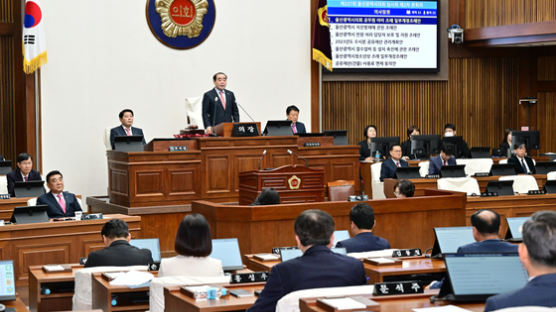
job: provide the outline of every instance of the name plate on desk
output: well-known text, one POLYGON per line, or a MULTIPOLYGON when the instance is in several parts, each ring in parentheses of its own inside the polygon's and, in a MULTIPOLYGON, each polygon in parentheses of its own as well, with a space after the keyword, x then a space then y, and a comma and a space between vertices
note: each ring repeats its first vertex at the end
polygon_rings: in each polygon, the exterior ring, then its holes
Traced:
POLYGON ((259 132, 256 123, 241 123, 239 124, 233 124, 232 132, 232 136, 235 137, 248 137, 259 136, 259 132))
POLYGON ((422 256, 422 253, 420 249, 416 248, 412 249, 402 249, 393 251, 392 256, 393 257, 397 258, 410 257, 418 257, 422 256))
POLYGON ((424 287, 420 282, 416 281, 403 281, 401 282, 388 282, 378 283, 374 284, 374 295, 379 296, 402 295, 424 293, 424 287))
POLYGON ((257 283, 258 282, 266 282, 269 276, 268 272, 255 272, 251 273, 246 273, 232 274, 231 279, 231 284, 257 283))
POLYGON ((320 147, 321 145, 321 143, 319 142, 306 142, 302 145, 305 147, 320 147))
POLYGON ((0 199, 10 199, 10 194, 0 194, 0 199))

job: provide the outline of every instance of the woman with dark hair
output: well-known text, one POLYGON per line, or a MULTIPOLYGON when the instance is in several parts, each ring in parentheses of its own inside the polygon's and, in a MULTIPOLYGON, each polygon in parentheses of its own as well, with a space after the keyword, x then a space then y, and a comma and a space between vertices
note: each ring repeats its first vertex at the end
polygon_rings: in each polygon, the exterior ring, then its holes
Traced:
POLYGON ((275 189, 271 187, 272 188, 263 188, 263 189, 259 195, 251 205, 251 206, 264 205, 276 205, 280 204, 280 198, 279 194, 275 189))
POLYGON ((408 139, 406 141, 401 144, 402 150, 402 159, 407 160, 411 158, 411 136, 414 135, 420 135, 420 128, 416 125, 411 125, 407 130, 407 135, 408 139))
POLYGON ((375 125, 367 125, 365 128, 364 132, 365 140, 362 141, 358 143, 360 146, 360 160, 363 161, 363 160, 368 161, 372 161, 374 157, 373 156, 375 155, 370 155, 371 153, 371 139, 377 137, 377 129, 375 125))
POLYGON ((179 254, 175 257, 162 259, 158 275, 158 277, 167 276, 220 276, 224 274, 220 260, 208 257, 212 251, 212 243, 209 225, 204 216, 200 214, 192 214, 184 217, 178 229, 175 242, 175 251, 179 254))
POLYGON ((513 129, 511 128, 506 128, 505 131, 505 136, 503 141, 500 145, 499 147, 501 155, 499 156, 505 156, 510 157, 513 152, 514 149, 512 145, 512 135, 513 129))

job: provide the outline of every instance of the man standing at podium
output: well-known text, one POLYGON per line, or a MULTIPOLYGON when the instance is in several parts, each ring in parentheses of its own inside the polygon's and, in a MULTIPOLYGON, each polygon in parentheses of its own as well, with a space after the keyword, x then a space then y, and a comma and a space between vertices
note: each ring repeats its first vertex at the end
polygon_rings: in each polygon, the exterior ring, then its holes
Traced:
POLYGON ((236 101, 233 92, 225 89, 227 84, 227 75, 222 72, 217 72, 213 77, 215 88, 206 92, 203 97, 203 104, 202 109, 203 121, 206 133, 210 134, 214 133, 213 127, 224 122, 239 122, 239 113, 236 101))

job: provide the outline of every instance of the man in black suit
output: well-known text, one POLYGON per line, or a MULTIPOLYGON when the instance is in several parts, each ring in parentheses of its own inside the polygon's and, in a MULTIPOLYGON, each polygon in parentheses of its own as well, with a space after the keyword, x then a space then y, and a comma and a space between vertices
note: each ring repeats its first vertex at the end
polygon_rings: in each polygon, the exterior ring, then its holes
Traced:
POLYGON ((390 152, 390 158, 382 163, 381 170, 380 181, 382 181, 386 178, 394 178, 396 171, 398 167, 409 167, 409 163, 402 159, 402 150, 400 144, 395 144, 390 147, 389 154, 390 152))
POLYGON ((213 127, 224 122, 239 122, 239 113, 234 93, 225 89, 227 84, 227 74, 218 71, 213 77, 215 88, 208 91, 203 95, 202 110, 203 120, 206 133, 211 134, 214 132, 213 127))
POLYGON ((440 148, 440 152, 437 156, 430 158, 429 163, 429 175, 439 175, 442 167, 445 166, 453 166, 457 165, 456 159, 453 155, 454 153, 454 149, 452 145, 448 144, 442 143, 440 148))
POLYGON ((15 182, 28 181, 41 181, 42 179, 39 172, 32 169, 33 165, 31 156, 26 153, 20 153, 17 158, 17 168, 6 175, 8 187, 9 194, 15 198, 14 186, 15 182))
POLYGON ((328 213, 320 210, 306 210, 297 217, 294 227, 298 247, 304 254, 300 257, 275 265, 271 270, 269 278, 262 292, 252 307, 247 311, 275 311, 276 305, 279 299, 291 292, 299 290, 324 287, 333 287, 362 285, 367 284, 362 262, 354 258, 332 252, 330 248, 333 243, 334 221, 328 213))
POLYGON ((362 252, 379 250, 390 249, 390 244, 386 239, 373 235, 373 229, 375 225, 374 211, 367 203, 360 203, 353 206, 350 212, 351 232, 354 236, 346 240, 340 241, 336 244, 336 247, 341 248, 341 247, 346 248, 347 253, 358 252, 362 252))
POLYGON ((556 211, 538 211, 532 215, 531 220, 526 221, 523 226, 523 244, 518 245, 520 259, 529 276, 529 281, 524 287, 516 291, 493 296, 487 299, 485 307, 486 312, 510 307, 531 306, 556 307, 556 211))
POLYGON ((119 118, 122 125, 112 128, 110 134, 110 141, 112 149, 115 149, 114 143, 115 141, 115 137, 126 136, 139 136, 139 135, 143 136, 143 145, 147 144, 146 143, 142 129, 138 128, 132 126, 134 119, 134 112, 130 109, 123 109, 119 114, 119 118))
POLYGON ((101 233, 105 247, 107 248, 92 252, 88 256, 84 267, 109 266, 121 266, 144 265, 148 265, 153 262, 151 251, 147 249, 140 249, 129 244, 129 240, 131 239, 127 223, 125 221, 118 219, 113 219, 104 224, 101 233))
POLYGON ((287 116, 287 120, 291 121, 292 132, 295 134, 302 134, 306 133, 306 129, 304 124, 303 123, 298 121, 299 112, 299 108, 294 105, 292 105, 287 107, 286 112, 287 116))
POLYGON ((531 158, 527 156, 526 145, 521 143, 520 145, 516 146, 514 150, 514 154, 508 159, 508 163, 513 165, 517 174, 535 174, 536 172, 534 163, 531 158))
POLYGON ((81 207, 78 202, 74 193, 64 192, 64 183, 63 176, 60 171, 55 170, 48 173, 46 177, 47 186, 51 191, 40 196, 37 200, 37 205, 48 205, 48 209, 47 211, 49 218, 56 218, 75 217, 75 211, 82 211, 81 207))
MULTIPOLYGON (((457 151, 454 156, 457 158, 471 158, 471 154, 468 145, 464 139, 463 141, 463 137, 461 141, 456 147, 457 147, 457 151)), ((455 125, 451 123, 447 123, 444 127, 444 137, 450 137, 457 136, 456 130, 456 126, 455 125)))

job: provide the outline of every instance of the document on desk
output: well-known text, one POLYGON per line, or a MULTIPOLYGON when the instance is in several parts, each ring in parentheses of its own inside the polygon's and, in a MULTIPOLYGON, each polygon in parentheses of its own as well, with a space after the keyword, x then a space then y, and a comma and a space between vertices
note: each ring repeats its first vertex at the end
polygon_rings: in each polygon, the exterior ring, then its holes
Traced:
POLYGON ((367 306, 364 304, 351 298, 336 298, 332 299, 319 299, 321 302, 337 310, 346 310, 361 309, 365 309, 367 306))
POLYGON ((469 310, 465 309, 452 305, 447 305, 445 306, 434 307, 422 308, 416 308, 412 309, 412 311, 417 312, 472 312, 469 310))

